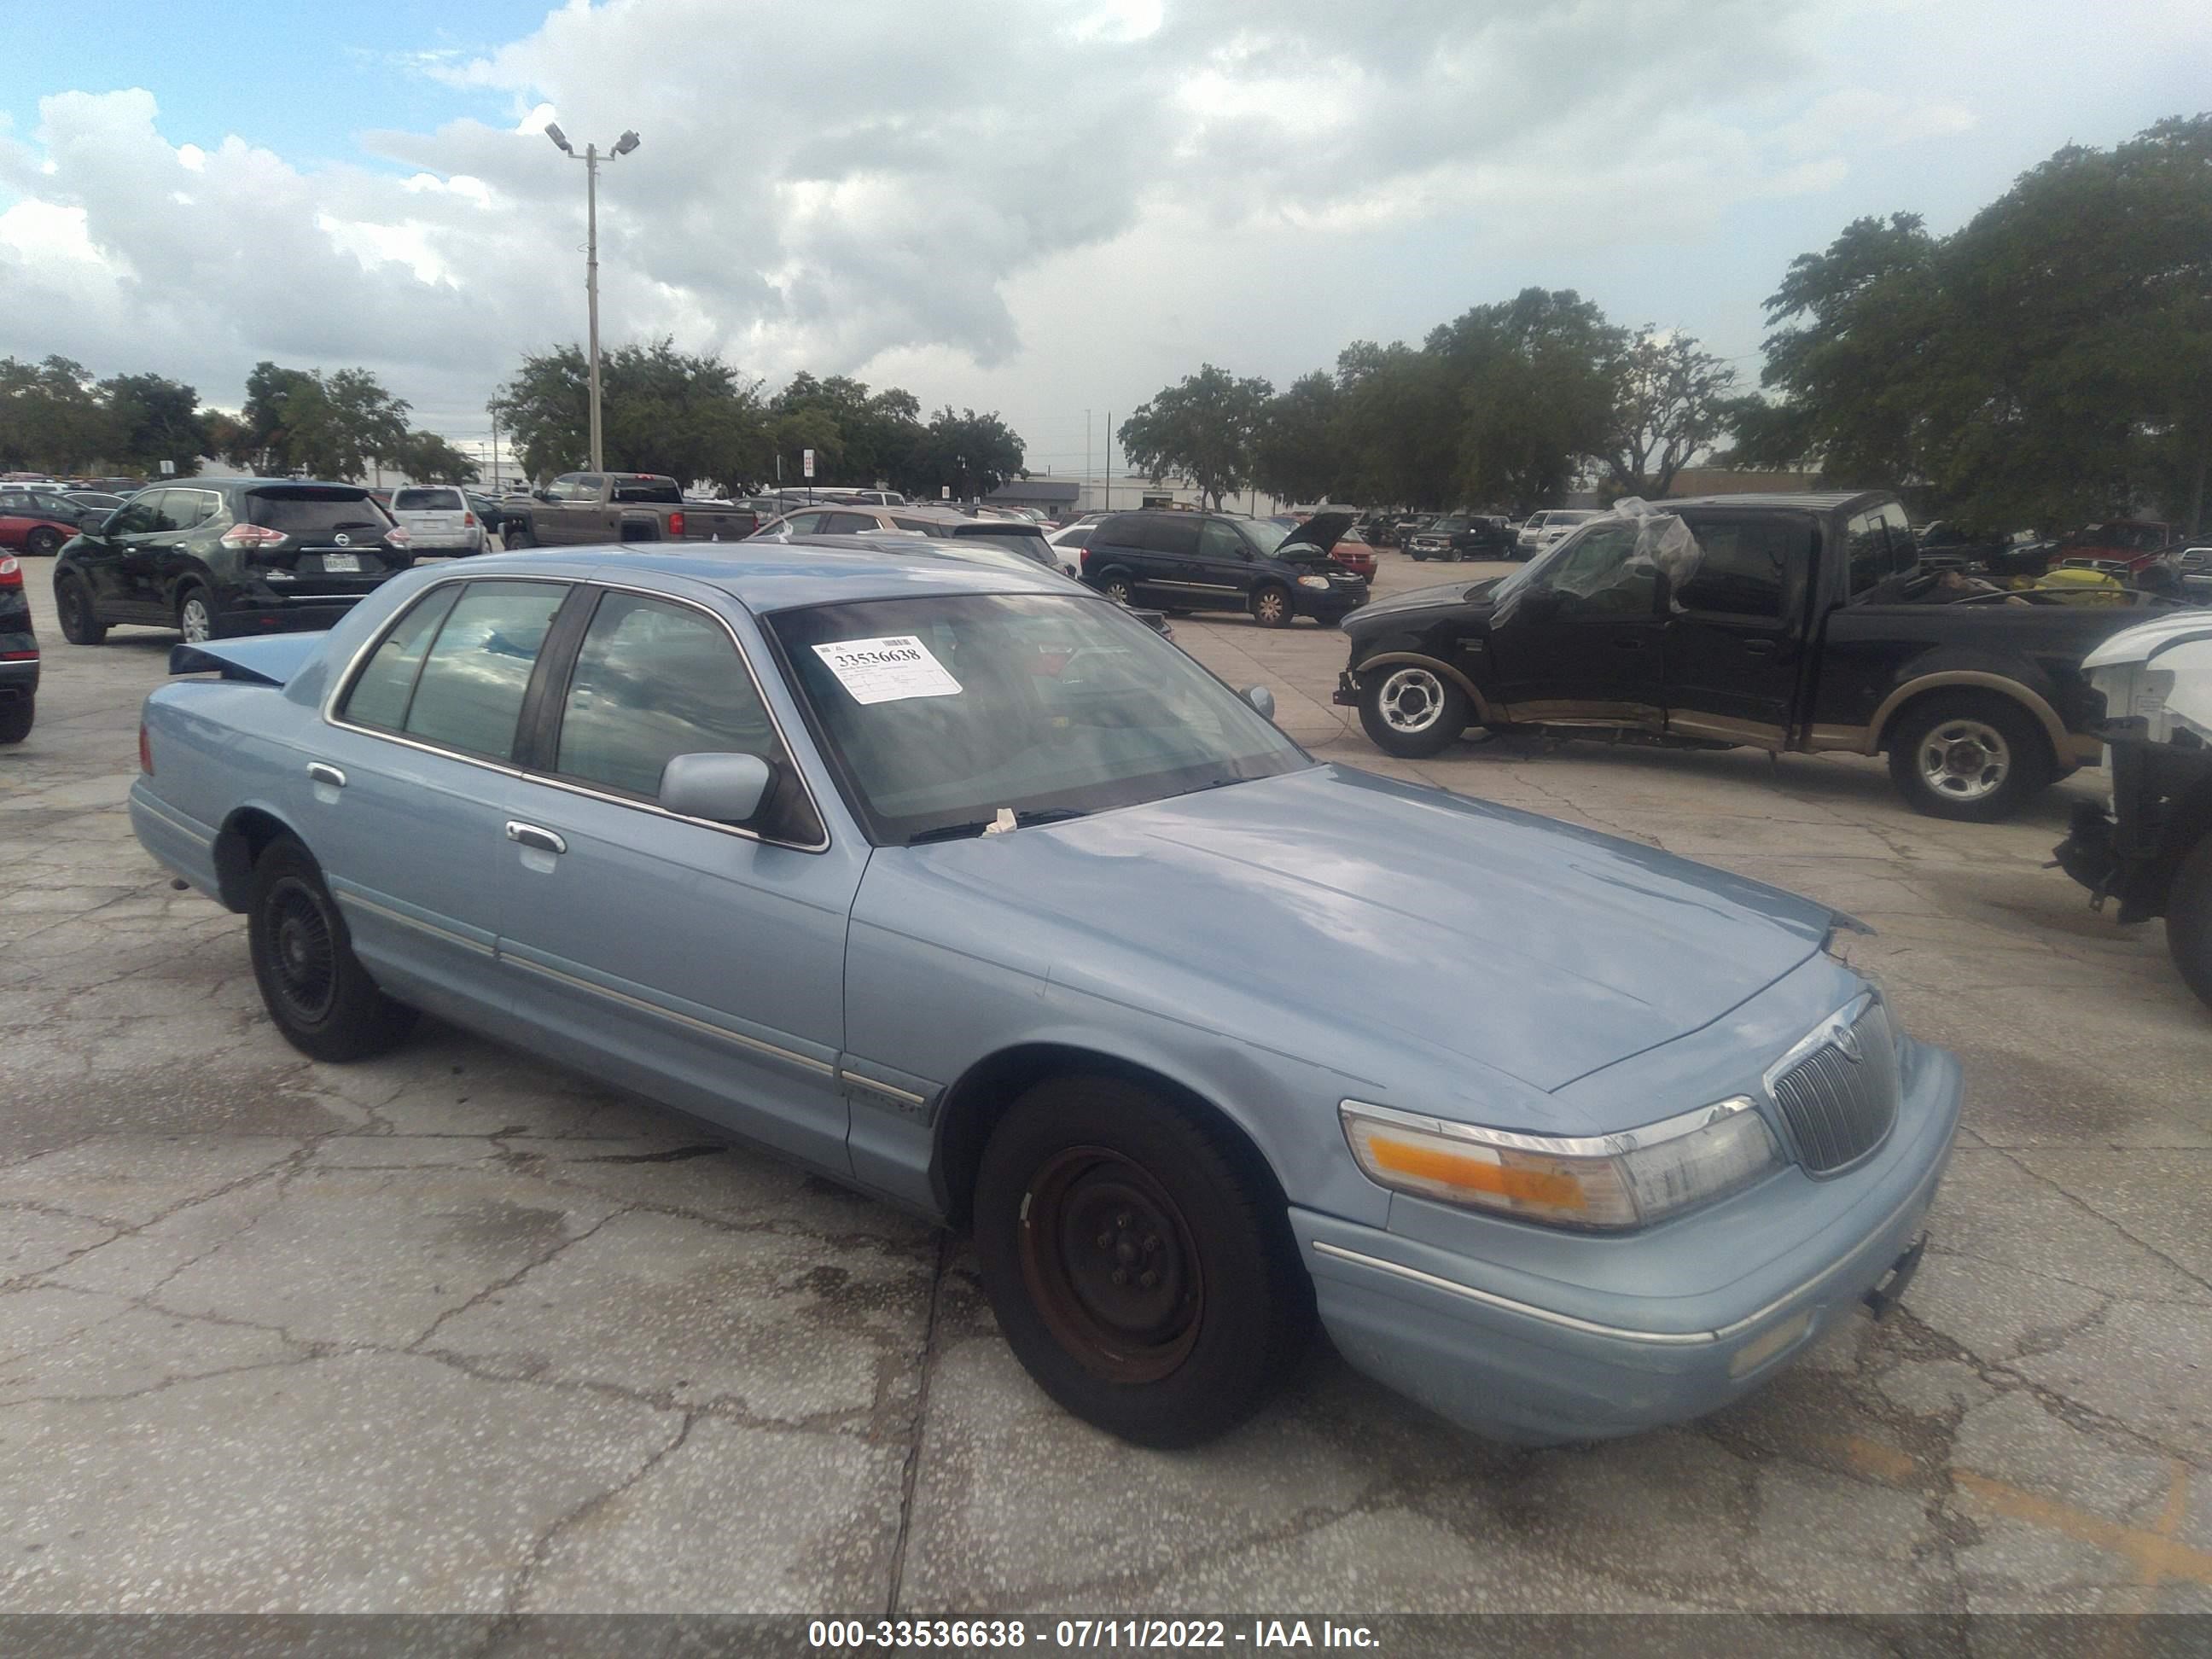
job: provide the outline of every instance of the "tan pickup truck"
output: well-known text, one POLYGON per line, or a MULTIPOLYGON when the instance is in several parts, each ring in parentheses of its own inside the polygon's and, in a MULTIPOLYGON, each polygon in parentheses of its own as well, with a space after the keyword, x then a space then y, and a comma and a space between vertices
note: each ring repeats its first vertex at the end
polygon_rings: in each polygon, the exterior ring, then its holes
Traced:
POLYGON ((758 526, 758 516, 749 509, 726 504, 686 501, 675 478, 661 475, 577 472, 558 476, 549 487, 506 499, 500 533, 507 548, 639 542, 730 542, 744 539, 758 526))

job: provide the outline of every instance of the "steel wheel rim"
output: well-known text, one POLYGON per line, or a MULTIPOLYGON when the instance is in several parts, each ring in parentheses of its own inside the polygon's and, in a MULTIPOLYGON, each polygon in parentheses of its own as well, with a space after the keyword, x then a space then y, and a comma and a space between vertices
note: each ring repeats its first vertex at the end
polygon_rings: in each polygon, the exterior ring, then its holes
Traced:
POLYGON ((331 920, 318 896, 302 881, 288 876, 273 888, 266 906, 265 946, 272 985, 287 1012, 299 1023, 314 1025, 327 1018, 336 1000, 337 975, 337 947, 331 920))
POLYGON ((205 643, 210 636, 211 628, 209 614, 204 601, 196 595, 184 600, 179 611, 180 630, 185 641, 189 643, 205 643))
POLYGON ((1126 580, 1117 578, 1109 580, 1105 583, 1103 591, 1107 598, 1121 603, 1127 604, 1129 591, 1128 586, 1126 580))
POLYGON ((1134 1161, 1106 1148, 1080 1146, 1055 1153, 1038 1170, 1024 1195, 1018 1247, 1025 1286, 1044 1323, 1060 1346, 1092 1374, 1115 1383, 1140 1384, 1159 1381, 1180 1368, 1194 1346, 1204 1319, 1205 1291, 1197 1249, 1181 1209, 1155 1179, 1134 1161))
POLYGON ((1420 667, 1405 667, 1393 672, 1384 682, 1378 696, 1378 707, 1387 726, 1404 735, 1417 735, 1431 729, 1441 717, 1444 698, 1443 684, 1432 672, 1420 667))
POLYGON ((1257 603, 1257 614, 1262 622, 1273 623, 1279 620, 1284 613, 1285 601, 1280 593, 1271 591, 1261 593, 1257 603))
POLYGON ((1934 792, 1953 800, 1972 801, 1984 799, 2002 787, 2011 769, 2010 746, 2002 733, 1984 720, 1958 719, 1940 722, 1920 740, 1917 759, 1923 782, 1934 792))

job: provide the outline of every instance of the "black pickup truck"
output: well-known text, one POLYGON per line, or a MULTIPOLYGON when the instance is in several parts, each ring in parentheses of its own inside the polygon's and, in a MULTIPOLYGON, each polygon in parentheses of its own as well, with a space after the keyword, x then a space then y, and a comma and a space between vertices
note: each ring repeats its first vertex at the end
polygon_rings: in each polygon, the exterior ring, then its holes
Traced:
POLYGON ((1518 571, 1494 580, 1423 590, 1373 602, 1343 622, 1352 648, 1334 701, 1358 708, 1367 734, 1389 753, 1416 757, 1437 753, 1472 725, 1696 747, 1887 753, 1893 780, 1916 811, 1976 822, 2002 819, 2052 781, 2097 759, 2101 698, 2085 681, 2081 659, 2106 635, 2146 617, 2160 602, 2134 593, 2123 604, 2085 607, 2047 595, 1954 592, 1954 577, 1923 570, 1902 504, 1889 492, 1725 496, 1663 502, 1650 516, 1617 514, 1595 520, 1518 571))

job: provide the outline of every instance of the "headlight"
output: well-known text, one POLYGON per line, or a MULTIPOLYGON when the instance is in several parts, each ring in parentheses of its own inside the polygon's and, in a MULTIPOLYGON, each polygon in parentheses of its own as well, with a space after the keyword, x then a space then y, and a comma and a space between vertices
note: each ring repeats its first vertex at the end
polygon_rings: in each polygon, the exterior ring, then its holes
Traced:
POLYGON ((1392 1190, 1555 1225, 1599 1231, 1639 1227, 1720 1197, 1760 1177, 1781 1162, 1779 1149, 1752 1100, 1740 1096, 1636 1130, 1598 1137, 1546 1137, 1477 1127, 1352 1101, 1340 1103, 1340 1117, 1353 1157, 1370 1179, 1392 1190))
POLYGON ((1325 576, 1315 575, 1303 575, 1297 579, 1299 586, 1310 589, 1327 591, 1331 585, 1325 576))

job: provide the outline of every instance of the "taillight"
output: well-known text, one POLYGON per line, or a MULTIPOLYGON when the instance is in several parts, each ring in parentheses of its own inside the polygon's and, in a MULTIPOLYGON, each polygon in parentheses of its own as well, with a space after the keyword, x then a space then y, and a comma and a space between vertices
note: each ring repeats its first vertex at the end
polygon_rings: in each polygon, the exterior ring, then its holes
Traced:
POLYGON ((151 755, 149 735, 146 724, 142 720, 138 734, 138 756, 142 772, 149 776, 154 775, 155 769, 151 755))
POLYGON ((670 513, 667 522, 668 533, 672 537, 680 538, 684 534, 685 521, 684 514, 680 511, 670 513))
POLYGON ((472 512, 464 512, 464 527, 474 527, 477 520, 472 512))
POLYGON ((387 544, 404 548, 411 543, 411 534, 403 526, 395 525, 389 529, 384 538, 387 544))
POLYGON ((22 586, 20 561, 12 556, 0 556, 0 586, 18 587, 22 586))
POLYGON ((286 542, 289 538, 285 533, 265 526, 247 523, 239 523, 231 527, 220 539, 220 545, 235 550, 269 547, 286 542))

